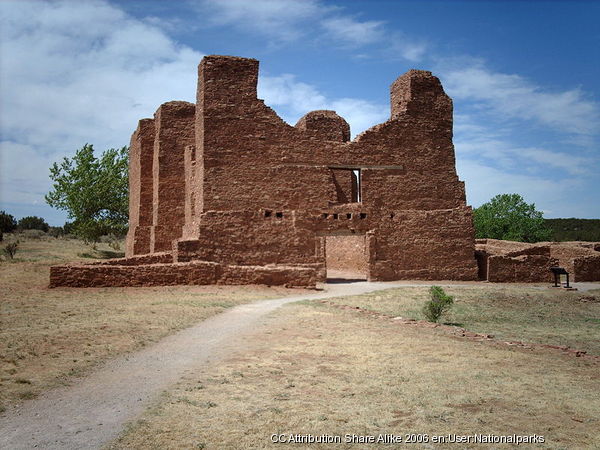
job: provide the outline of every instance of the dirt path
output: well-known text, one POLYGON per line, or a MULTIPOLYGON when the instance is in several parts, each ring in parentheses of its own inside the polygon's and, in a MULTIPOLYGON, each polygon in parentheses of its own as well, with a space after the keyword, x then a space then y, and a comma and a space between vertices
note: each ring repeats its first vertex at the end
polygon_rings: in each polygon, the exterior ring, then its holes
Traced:
POLYGON ((136 418, 162 391, 175 383, 182 377, 209 362, 220 359, 243 346, 243 336, 258 326, 262 317, 285 303, 308 299, 320 299, 343 295, 355 295, 396 286, 390 283, 359 282, 355 283, 336 283, 327 286, 327 291, 253 303, 236 307, 168 337, 138 352, 115 359, 96 372, 68 386, 49 391, 17 408, 10 409, 0 416, 0 447, 13 449, 38 448, 51 449, 55 448, 66 449, 98 448, 116 438, 127 422, 136 418))

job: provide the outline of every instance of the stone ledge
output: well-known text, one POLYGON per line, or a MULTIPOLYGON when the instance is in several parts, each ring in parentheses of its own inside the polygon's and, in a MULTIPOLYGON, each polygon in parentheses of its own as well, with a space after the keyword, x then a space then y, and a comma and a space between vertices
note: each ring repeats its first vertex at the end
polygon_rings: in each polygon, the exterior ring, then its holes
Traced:
POLYGON ((298 267, 274 265, 270 266, 247 266, 227 265, 206 261, 196 261, 181 263, 168 263, 125 265, 122 260, 114 260, 111 265, 109 260, 103 264, 73 265, 54 266, 50 268, 50 287, 131 287, 178 285, 202 285, 215 284, 238 285, 255 284, 278 285, 289 287, 315 288, 318 277, 318 270, 313 267, 298 267))

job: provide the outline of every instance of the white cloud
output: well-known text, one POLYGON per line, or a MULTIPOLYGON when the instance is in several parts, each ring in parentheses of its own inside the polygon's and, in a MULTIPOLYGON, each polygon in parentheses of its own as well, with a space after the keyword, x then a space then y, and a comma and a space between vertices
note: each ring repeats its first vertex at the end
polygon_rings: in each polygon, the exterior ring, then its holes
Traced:
POLYGON ((303 21, 320 17, 330 9, 323 6, 316 0, 229 0, 225 1, 219 0, 203 0, 197 4, 207 13, 202 15, 215 25, 232 25, 286 41, 294 40, 304 34, 300 25, 303 21))
POLYGON ((322 109, 334 110, 350 124, 352 135, 354 136, 376 124, 383 122, 389 118, 389 107, 373 103, 366 100, 353 98, 329 99, 316 88, 308 84, 297 81, 293 75, 286 74, 281 76, 273 77, 259 77, 259 83, 258 87, 259 97, 263 98, 267 104, 274 107, 284 120, 293 125, 299 118, 310 111, 322 109))
POLYGON ((383 21, 365 21, 361 22, 347 16, 339 16, 323 20, 321 24, 324 28, 333 38, 350 44, 361 45, 370 44, 382 40, 384 36, 383 21))
POLYGON ((0 202, 43 202, 43 194, 49 186, 48 171, 51 162, 73 152, 87 142, 92 143, 97 150, 128 145, 130 136, 140 118, 151 116, 161 103, 174 99, 195 101, 196 67, 203 55, 189 48, 177 45, 157 27, 127 16, 119 9, 103 1, 71 2, 30 2, 1 2, 0 37, 0 56, 3 62, 0 77, 1 96, 0 113, 3 141, 0 145, 2 150, 0 202))
MULTIPOLYGON (((197 65, 203 55, 187 47, 178 45, 158 27, 149 21, 135 19, 105 1, 90 1, 75 3, 69 0, 56 2, 18 2, 0 4, 2 15, 0 26, 2 69, 0 73, 1 104, 0 109, 2 133, 0 171, 0 202, 7 204, 44 204, 43 196, 50 188, 48 169, 52 163, 72 154, 85 143, 92 143, 97 151, 127 145, 139 119, 151 116, 161 103, 175 99, 194 102, 195 98, 197 65)), ((271 105, 282 108, 283 117, 294 122, 306 112, 317 109, 335 109, 349 121, 353 130, 359 131, 387 118, 387 109, 360 99, 329 99, 313 86, 297 81, 291 74, 278 77, 260 77, 260 93, 271 105)))
POLYGON ((586 98, 583 92, 577 88, 558 92, 549 92, 518 75, 512 75, 494 72, 486 69, 481 63, 464 68, 450 70, 443 73, 444 86, 449 95, 457 100, 475 101, 495 115, 497 119, 506 118, 532 120, 542 125, 570 133, 587 135, 599 132, 600 112, 598 104, 586 98))
MULTIPOLYGON (((380 47, 373 55, 385 54, 387 58, 403 58, 410 61, 419 61, 425 53, 427 46, 424 42, 418 42, 397 31, 392 32, 386 28, 384 21, 374 20, 360 20, 348 14, 344 14, 344 8, 317 0, 200 0, 196 5, 203 19, 214 25, 228 25, 273 39, 269 44, 291 43, 303 39, 317 40, 320 46, 325 40, 344 47, 357 47, 376 44, 380 47)), ((366 57, 364 53, 357 57, 366 57)))
MULTIPOLYGON (((549 214, 556 211, 556 205, 560 205, 559 209, 572 202, 570 196, 574 189, 583 182, 575 178, 571 178, 558 180, 550 177, 517 174, 492 167, 483 163, 467 159, 457 158, 457 169, 460 179, 465 181, 468 204, 476 207, 488 201, 496 195, 503 193, 520 193, 528 203, 535 203, 538 208, 549 214)), ((583 210, 576 213, 581 217, 587 216, 588 212, 583 210)))

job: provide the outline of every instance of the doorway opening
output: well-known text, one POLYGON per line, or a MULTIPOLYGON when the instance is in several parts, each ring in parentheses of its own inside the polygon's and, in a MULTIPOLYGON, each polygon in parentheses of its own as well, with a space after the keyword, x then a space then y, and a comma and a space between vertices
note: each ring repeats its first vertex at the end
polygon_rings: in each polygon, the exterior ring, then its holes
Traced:
POLYGON ((366 247, 366 236, 362 234, 329 235, 325 237, 325 249, 327 272, 327 283, 358 281, 367 281, 368 261, 366 247))

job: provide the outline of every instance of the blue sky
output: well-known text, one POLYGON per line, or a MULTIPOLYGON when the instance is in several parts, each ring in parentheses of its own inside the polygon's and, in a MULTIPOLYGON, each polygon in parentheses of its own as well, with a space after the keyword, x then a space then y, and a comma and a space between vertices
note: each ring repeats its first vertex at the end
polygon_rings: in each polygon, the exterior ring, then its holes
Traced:
POLYGON ((225 54, 258 58, 260 65, 259 95, 291 125, 311 109, 334 109, 349 121, 353 136, 389 118, 389 84, 411 67, 435 72, 454 101, 454 139, 459 177, 466 182, 468 203, 475 207, 499 193, 519 193, 550 217, 600 218, 600 1, 388 1, 264 0, 117 1, 99 0, 45 2, 4 0, 0 4, 0 208, 18 217, 38 214, 54 225, 65 223, 66 213, 49 208, 42 199, 51 186, 48 167, 89 142, 99 151, 128 144, 138 119, 151 116, 160 104, 173 99, 195 101, 197 64, 205 54, 225 54))

